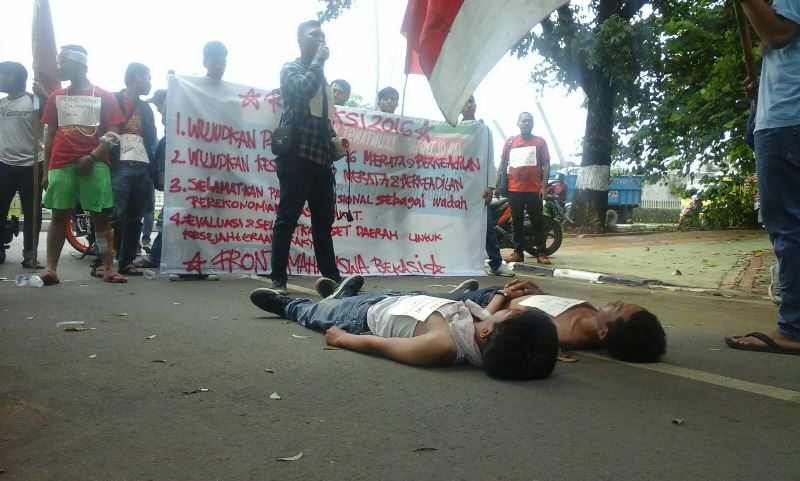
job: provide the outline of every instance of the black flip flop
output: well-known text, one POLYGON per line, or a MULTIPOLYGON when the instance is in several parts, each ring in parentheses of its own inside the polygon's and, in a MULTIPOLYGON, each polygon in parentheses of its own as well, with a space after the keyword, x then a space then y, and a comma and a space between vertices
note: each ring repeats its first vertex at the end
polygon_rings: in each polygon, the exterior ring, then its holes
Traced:
POLYGON ((765 334, 760 332, 753 332, 741 337, 753 337, 760 340, 766 344, 765 346, 757 346, 745 345, 734 342, 733 338, 729 337, 725 337, 725 342, 730 348, 748 351, 762 352, 783 354, 792 355, 800 355, 800 350, 796 349, 790 349, 782 348, 775 343, 775 341, 765 334))

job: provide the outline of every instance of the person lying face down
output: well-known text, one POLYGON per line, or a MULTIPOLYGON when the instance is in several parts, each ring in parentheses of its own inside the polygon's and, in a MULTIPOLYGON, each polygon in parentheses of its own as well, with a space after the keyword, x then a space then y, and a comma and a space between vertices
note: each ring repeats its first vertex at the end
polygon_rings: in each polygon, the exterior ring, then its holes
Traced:
POLYGON ((465 302, 414 294, 410 295, 389 291, 379 291, 356 296, 363 283, 361 276, 353 276, 344 280, 333 294, 319 302, 283 296, 268 288, 260 288, 251 292, 250 299, 259 308, 293 321, 307 328, 325 332, 326 342, 332 346, 387 358, 409 365, 431 367, 467 363, 484 368, 491 377, 516 380, 544 379, 552 373, 557 359, 558 347, 556 328, 549 315, 537 309, 521 308, 503 309, 491 314, 470 300, 465 302))
POLYGON ((531 281, 519 279, 509 283, 504 287, 490 287, 477 290, 477 281, 470 281, 476 290, 447 293, 432 293, 417 291, 404 293, 424 295, 465 302, 470 300, 493 314, 504 310, 539 309, 552 316, 556 329, 560 348, 567 350, 594 349, 606 349, 612 357, 628 362, 658 362, 666 350, 666 336, 663 328, 657 317, 645 308, 636 304, 613 301, 598 309, 587 301, 550 296, 531 281))

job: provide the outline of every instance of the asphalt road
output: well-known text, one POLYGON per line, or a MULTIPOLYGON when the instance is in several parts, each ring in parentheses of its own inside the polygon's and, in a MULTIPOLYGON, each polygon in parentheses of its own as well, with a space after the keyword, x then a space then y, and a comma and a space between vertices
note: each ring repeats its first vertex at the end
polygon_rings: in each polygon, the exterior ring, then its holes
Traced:
MULTIPOLYGON (((776 309, 767 301, 749 298, 728 298, 537 278, 543 287, 558 294, 601 303, 618 297, 647 306, 660 317, 668 333, 668 353, 663 363, 647 369, 606 360, 601 353, 575 354, 576 362, 559 364, 550 380, 530 382, 500 382, 471 367, 421 369, 342 350, 324 350, 324 336, 266 314, 249 304, 248 293, 263 282, 231 276, 217 282, 169 282, 163 275, 153 280, 138 278, 125 285, 109 285, 89 277, 87 263, 63 257, 60 286, 46 288, 19 288, 6 281, 0 285, 0 480, 435 480, 800 480, 800 357, 740 352, 725 348, 722 336, 772 328, 776 309), (90 330, 65 333, 56 322, 82 320, 90 330), (296 461, 276 461, 302 452, 296 461)), ((462 280, 415 277, 368 278, 366 288, 418 289, 462 280)), ((0 277, 20 274, 18 248, 0 268, 0 277)), ((304 278, 290 281, 310 288, 314 279, 304 278)), ((482 285, 505 281, 499 278, 482 278, 482 285)))

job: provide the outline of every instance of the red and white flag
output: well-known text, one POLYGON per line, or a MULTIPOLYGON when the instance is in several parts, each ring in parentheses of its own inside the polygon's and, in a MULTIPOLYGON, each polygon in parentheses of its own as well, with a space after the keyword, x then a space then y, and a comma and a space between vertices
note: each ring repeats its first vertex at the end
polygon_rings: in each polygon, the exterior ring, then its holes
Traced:
POLYGON ((34 0, 34 8, 32 32, 33 71, 35 80, 42 84, 43 88, 48 92, 60 87, 56 63, 57 51, 50 8, 48 0, 34 0))
POLYGON ((485 76, 510 49, 535 25, 555 10, 566 4, 567 0, 431 0, 409 0, 401 32, 407 38, 406 73, 423 74, 427 76, 435 99, 446 120, 454 126, 464 104, 485 76))

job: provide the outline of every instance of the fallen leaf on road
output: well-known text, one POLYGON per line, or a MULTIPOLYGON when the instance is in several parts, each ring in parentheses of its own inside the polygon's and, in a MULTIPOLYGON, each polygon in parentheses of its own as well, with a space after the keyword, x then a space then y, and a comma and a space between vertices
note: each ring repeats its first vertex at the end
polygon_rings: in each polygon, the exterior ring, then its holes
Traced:
POLYGON ((164 359, 156 359, 158 360, 153 360, 150 362, 159 363, 167 363, 168 361, 164 359))
POLYGON ((88 358, 93 359, 97 357, 97 354, 92 354, 88 356, 88 358))
POLYGON ((325 346, 321 349, 324 350, 340 350, 339 348, 331 346, 325 346))
POLYGON ((274 373, 274 370, 270 369, 265 369, 265 372, 270 373, 274 373))
POLYGON ((672 423, 677 425, 681 425, 684 423, 684 419, 682 418, 676 418, 672 420, 672 423))
POLYGON ((209 391, 209 389, 207 388, 201 388, 190 391, 183 391, 183 394, 186 395, 194 394, 199 393, 204 393, 209 391))
POLYGON ((123 317, 127 316, 129 314, 126 312, 122 312, 124 313, 119 313, 115 314, 116 316, 123 317))
POLYGON ((274 392, 270 395, 270 399, 277 400, 281 400, 281 396, 276 392, 274 392))
POLYGON ((300 335, 292 334, 292 337, 296 339, 307 339, 311 337, 309 336, 304 336, 300 335))
POLYGON ((422 447, 414 450, 414 452, 426 452, 437 451, 437 448, 427 447, 422 447))
POLYGON ((276 458, 277 461, 288 462, 294 461, 298 460, 303 457, 303 451, 300 451, 297 455, 289 457, 282 457, 276 458))
POLYGON ((146 338, 147 340, 151 340, 157 337, 158 336, 154 334, 154 335, 147 336, 146 338))
POLYGON ((211 320, 215 320, 219 319, 219 316, 213 316, 209 319, 211 320))
POLYGON ((721 351, 721 348, 711 348, 708 350, 713 351, 721 351))
POLYGON ((578 361, 578 359, 574 358, 567 354, 563 354, 558 356, 558 361, 565 362, 569 363, 578 361))
POLYGON ((681 271, 676 269, 672 274, 672 275, 677 276, 682 275, 682 272, 681 271))
POLYGON ((64 331, 69 332, 76 332, 88 330, 88 328, 84 326, 68 326, 63 329, 64 331))

